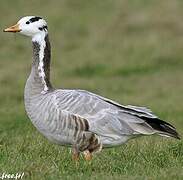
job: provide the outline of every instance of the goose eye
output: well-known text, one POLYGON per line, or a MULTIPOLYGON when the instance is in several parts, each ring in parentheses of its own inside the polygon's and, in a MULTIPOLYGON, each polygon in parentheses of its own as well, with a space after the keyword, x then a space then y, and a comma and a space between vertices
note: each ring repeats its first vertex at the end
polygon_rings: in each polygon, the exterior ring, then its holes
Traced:
POLYGON ((37 28, 41 31, 44 31, 42 30, 46 31, 48 29, 46 25, 45 25, 42 27, 37 28))
POLYGON ((41 31, 44 29, 41 27, 37 28, 41 31))
POLYGON ((29 20, 28 22, 27 20, 26 24, 30 24, 29 20))

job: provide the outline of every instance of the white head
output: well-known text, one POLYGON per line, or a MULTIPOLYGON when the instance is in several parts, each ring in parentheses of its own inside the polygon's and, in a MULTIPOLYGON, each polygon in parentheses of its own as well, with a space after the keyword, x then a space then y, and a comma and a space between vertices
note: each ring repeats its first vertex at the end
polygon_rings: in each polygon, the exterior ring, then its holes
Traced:
POLYGON ((12 32, 16 33, 17 32, 26 36, 29 36, 33 38, 31 39, 35 39, 36 37, 43 36, 45 37, 46 34, 48 34, 47 24, 45 20, 40 17, 32 16, 28 16, 21 18, 17 23, 16 25, 15 25, 5 29, 4 32, 12 32))

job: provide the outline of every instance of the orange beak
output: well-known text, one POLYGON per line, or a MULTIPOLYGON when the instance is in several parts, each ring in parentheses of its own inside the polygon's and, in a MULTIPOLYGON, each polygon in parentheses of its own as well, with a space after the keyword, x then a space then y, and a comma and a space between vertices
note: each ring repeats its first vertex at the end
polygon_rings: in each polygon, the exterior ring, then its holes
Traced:
POLYGON ((14 25, 8 28, 4 29, 4 32, 12 32, 17 33, 15 32, 20 32, 22 30, 19 28, 19 24, 15 24, 17 25, 14 25))

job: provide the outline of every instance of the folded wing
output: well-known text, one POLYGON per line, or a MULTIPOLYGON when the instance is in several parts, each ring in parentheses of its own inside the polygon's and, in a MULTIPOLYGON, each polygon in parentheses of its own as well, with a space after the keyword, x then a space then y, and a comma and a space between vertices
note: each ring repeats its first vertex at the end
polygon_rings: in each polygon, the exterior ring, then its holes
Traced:
POLYGON ((100 96, 83 90, 56 90, 55 93, 58 103, 60 109, 84 118, 86 119, 89 125, 89 131, 93 132, 100 136, 116 139, 120 138, 122 136, 134 136, 144 134, 142 135, 147 135, 157 133, 161 135, 167 136, 171 136, 176 138, 180 138, 179 137, 174 127, 168 123, 159 119, 157 116, 152 113, 152 111, 147 108, 128 105, 126 106, 120 104, 116 102, 100 96))

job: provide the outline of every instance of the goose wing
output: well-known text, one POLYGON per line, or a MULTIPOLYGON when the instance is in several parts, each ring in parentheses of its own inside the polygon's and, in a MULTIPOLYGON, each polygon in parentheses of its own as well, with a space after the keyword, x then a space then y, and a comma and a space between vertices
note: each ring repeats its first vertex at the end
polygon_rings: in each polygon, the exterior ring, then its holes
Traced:
POLYGON ((149 118, 157 118, 157 116, 153 114, 153 112, 149 109, 145 107, 136 106, 128 105, 122 105, 114 101, 88 91, 82 90, 57 90, 56 89, 55 94, 59 102, 60 107, 65 110, 66 110, 82 115, 87 115, 94 116, 101 111, 107 109, 112 111, 116 110, 127 113, 128 114, 141 116, 149 118))
POLYGON ((154 132, 153 128, 147 123, 145 121, 143 118, 149 118, 153 119, 158 118, 150 110, 144 107, 139 107, 128 105, 129 106, 124 106, 116 102, 100 96, 87 91, 81 90, 56 90, 54 93, 56 97, 57 103, 61 111, 65 111, 76 116, 86 119, 89 126, 89 131, 90 131, 102 136, 109 137, 117 138, 122 135, 128 135, 128 136, 136 134, 153 134, 154 132))

